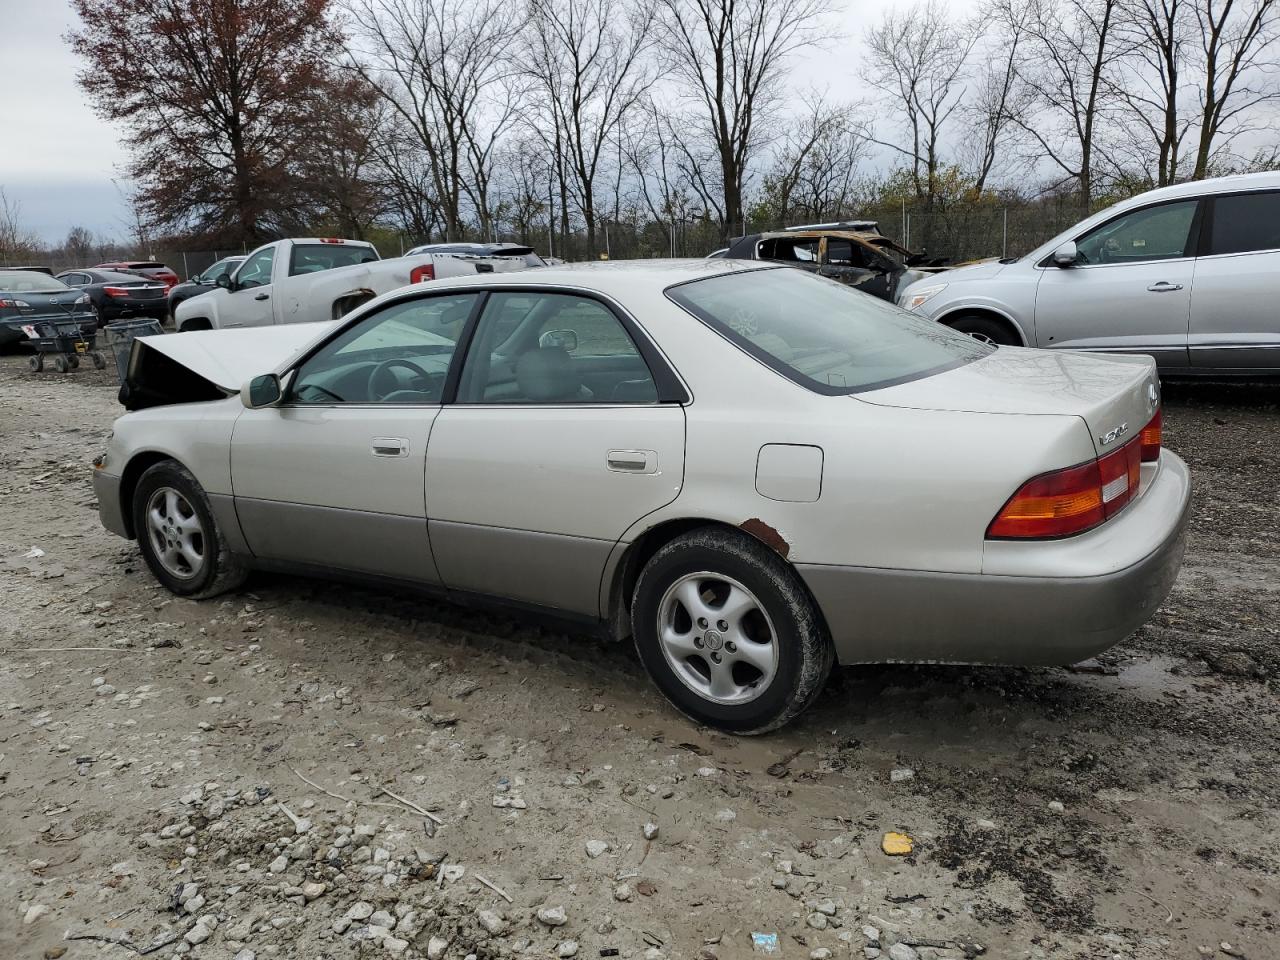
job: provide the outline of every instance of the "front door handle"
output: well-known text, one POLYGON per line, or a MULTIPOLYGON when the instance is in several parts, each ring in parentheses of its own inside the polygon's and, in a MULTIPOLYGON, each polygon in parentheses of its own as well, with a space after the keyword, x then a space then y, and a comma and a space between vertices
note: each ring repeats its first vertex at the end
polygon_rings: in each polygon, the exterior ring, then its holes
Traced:
POLYGON ((643 474, 657 473, 657 457, 655 451, 647 450, 611 450, 607 452, 606 462, 607 468, 611 471, 617 472, 643 474))
POLYGON ((372 439, 371 452, 373 456, 382 457, 407 457, 409 452, 409 444, 407 439, 382 437, 372 439))
POLYGON ((254 297, 254 301, 264 301, 269 299, 270 295, 267 293, 260 293, 254 297))
POLYGON ((1183 289, 1183 285, 1170 283, 1165 281, 1161 281, 1147 287, 1148 292, 1174 292, 1183 289))

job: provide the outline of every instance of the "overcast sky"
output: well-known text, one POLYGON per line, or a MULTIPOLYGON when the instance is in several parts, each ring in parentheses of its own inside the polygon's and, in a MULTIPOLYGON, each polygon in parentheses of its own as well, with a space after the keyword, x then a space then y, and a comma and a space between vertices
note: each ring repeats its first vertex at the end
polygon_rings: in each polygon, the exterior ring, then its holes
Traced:
MULTIPOLYGON (((50 243, 60 242, 72 226, 83 225, 98 234, 119 238, 127 237, 129 216, 123 193, 129 186, 120 176, 128 152, 123 129, 96 118, 74 80, 79 64, 62 38, 77 21, 67 0, 0 0, 0 87, 4 100, 4 143, 0 150, 0 183, 11 200, 20 204, 23 223, 50 243)), ((884 5, 848 0, 833 0, 837 8, 845 11, 832 19, 845 36, 798 61, 793 79, 800 85, 827 87, 835 99, 843 99, 853 84, 860 34, 866 22, 864 11, 883 9, 884 5)), ((976 0, 954 0, 952 8, 971 9, 976 0)), ((892 6, 909 0, 888 0, 892 6)))

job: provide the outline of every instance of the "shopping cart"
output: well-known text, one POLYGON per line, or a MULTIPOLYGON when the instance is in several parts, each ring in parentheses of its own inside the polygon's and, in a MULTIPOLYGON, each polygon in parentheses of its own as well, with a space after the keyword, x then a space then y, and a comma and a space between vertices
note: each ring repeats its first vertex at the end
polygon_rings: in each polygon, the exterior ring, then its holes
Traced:
POLYGON ((30 370, 34 372, 43 371, 47 357, 51 357, 51 364, 57 372, 64 373, 79 366, 81 356, 85 356, 91 360, 96 369, 103 369, 106 364, 103 354, 97 350, 96 333, 86 333, 78 320, 36 320, 22 328, 28 337, 28 342, 37 352, 27 360, 30 370))
POLYGON ((160 335, 164 332, 160 321, 153 319, 113 321, 102 328, 107 348, 113 353, 117 370, 118 382, 124 384, 134 339, 145 336, 160 335))

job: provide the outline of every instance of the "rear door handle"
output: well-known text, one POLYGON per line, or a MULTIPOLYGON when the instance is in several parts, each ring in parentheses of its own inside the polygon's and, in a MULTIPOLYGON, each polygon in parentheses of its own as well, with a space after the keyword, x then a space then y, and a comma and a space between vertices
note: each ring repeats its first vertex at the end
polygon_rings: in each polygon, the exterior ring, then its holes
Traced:
POLYGON ((1175 284, 1164 281, 1160 281, 1147 287, 1148 292, 1173 292, 1183 289, 1183 284, 1175 284))
POLYGON ((607 468, 611 471, 627 473, 648 474, 657 473, 657 457, 655 451, 647 450, 609 450, 606 459, 607 468))
POLYGON ((379 457, 407 457, 409 452, 409 444, 406 438, 389 438, 373 438, 371 449, 372 455, 379 457))
POLYGON ((270 295, 266 293, 260 293, 254 297, 254 301, 264 301, 269 299, 270 295))

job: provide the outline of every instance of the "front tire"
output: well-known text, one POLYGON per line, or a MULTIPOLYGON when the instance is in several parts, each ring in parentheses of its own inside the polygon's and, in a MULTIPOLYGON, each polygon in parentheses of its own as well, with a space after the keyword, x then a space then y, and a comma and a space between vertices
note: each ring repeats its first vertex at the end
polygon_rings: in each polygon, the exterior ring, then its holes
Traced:
POLYGON ((135 487, 131 504, 135 531, 144 560, 157 580, 169 590, 180 596, 201 599, 215 596, 238 587, 247 576, 247 568, 231 554, 213 515, 207 495, 193 475, 184 467, 173 461, 164 461, 146 469, 135 487))
POLYGON ((963 315, 946 324, 953 329, 980 341, 994 345, 1021 346, 1021 341, 1016 332, 1005 322, 981 315, 963 315))
POLYGON ((659 549, 642 570, 636 585, 631 610, 633 631, 639 657, 658 688, 680 710, 696 722, 738 734, 761 734, 781 727, 810 706, 823 687, 835 659, 826 625, 794 571, 773 551, 744 533, 705 527, 677 538, 659 549))

